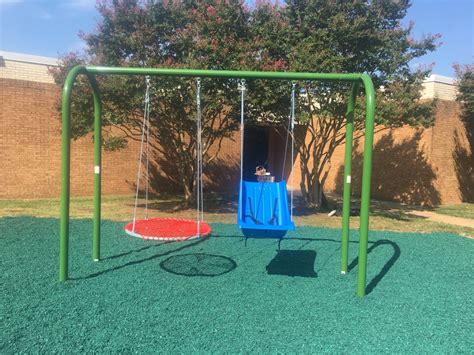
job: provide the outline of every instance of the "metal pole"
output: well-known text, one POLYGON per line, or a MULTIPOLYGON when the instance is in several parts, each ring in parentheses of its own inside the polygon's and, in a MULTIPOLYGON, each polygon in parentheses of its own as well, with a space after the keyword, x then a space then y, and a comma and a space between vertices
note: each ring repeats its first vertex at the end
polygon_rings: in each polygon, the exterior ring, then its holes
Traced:
POLYGON ((360 226, 358 269, 357 294, 360 297, 364 297, 366 293, 367 250, 368 240, 369 216, 371 181, 372 157, 374 127, 375 111, 375 92, 372 81, 367 74, 362 74, 361 78, 365 86, 366 98, 366 109, 365 132, 363 167, 361 202, 360 226))
POLYGON ((94 207, 93 214, 93 237, 92 256, 94 261, 100 261, 100 235, 101 213, 101 149, 102 145, 101 128, 101 106, 99 88, 95 78, 93 75, 88 75, 88 77, 92 87, 94 104, 94 180, 93 203, 94 207))
POLYGON ((347 118, 345 142, 345 156, 344 165, 343 200, 342 232, 341 251, 341 274, 346 274, 348 270, 348 257, 349 235, 350 209, 351 181, 352 150, 353 142, 353 133, 354 111, 356 97, 359 89, 359 83, 357 82, 353 84, 349 100, 346 118, 347 118))
POLYGON ((70 196, 70 119, 71 97, 72 90, 75 79, 80 73, 85 73, 85 68, 81 66, 75 66, 68 74, 64 84, 62 96, 62 111, 61 154, 61 184, 60 207, 60 239, 59 262, 59 281, 65 281, 68 277, 68 255, 69 233, 69 218, 70 196))

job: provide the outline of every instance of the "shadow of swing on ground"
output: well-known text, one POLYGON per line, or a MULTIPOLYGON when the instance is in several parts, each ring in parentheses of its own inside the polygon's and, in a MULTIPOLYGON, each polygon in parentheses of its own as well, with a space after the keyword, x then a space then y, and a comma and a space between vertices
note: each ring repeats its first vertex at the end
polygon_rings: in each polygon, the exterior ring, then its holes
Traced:
POLYGON ((115 259, 141 252, 149 249, 156 248, 172 242, 159 242, 161 243, 156 243, 137 249, 131 250, 118 254, 113 255, 111 256, 105 257, 101 259, 102 261, 115 259))
MULTIPOLYGON (((187 253, 189 254, 172 255, 160 263, 160 267, 165 271, 178 275, 192 277, 196 276, 213 277, 226 274, 236 269, 237 263, 231 258, 226 256, 203 253, 187 253)), ((280 249, 266 267, 267 275, 274 275, 316 278, 319 276, 314 269, 317 253, 313 250, 284 250, 280 249)), ((373 242, 369 241, 368 254, 372 253, 378 247, 388 245, 393 248, 393 254, 385 263, 381 269, 368 283, 366 287, 366 294, 369 295, 390 270, 401 255, 400 247, 393 241, 384 239, 373 242)), ((144 258, 132 261, 82 277, 71 278, 71 280, 81 280, 94 278, 105 274, 149 261, 175 253, 197 245, 209 239, 203 238, 157 254, 144 258)), ((144 247, 104 258, 103 260, 114 259, 137 253, 138 254, 148 249, 160 247, 170 242, 165 242, 144 247)), ((340 240, 325 238, 305 238, 291 237, 284 240, 295 240, 313 242, 332 242, 340 244, 340 240)), ((358 256, 348 265, 348 272, 352 271, 358 264, 358 256)), ((228 238, 245 239, 240 236, 220 236, 220 238, 228 238)), ((358 244, 358 241, 350 241, 351 244, 358 244)))
MULTIPOLYGON (((127 262, 123 264, 91 274, 87 276, 72 278, 74 277, 69 278, 72 280, 82 280, 94 278, 99 276, 131 266, 139 264, 156 259, 160 257, 166 256, 171 254, 191 247, 201 243, 207 240, 209 238, 202 238, 191 242, 188 244, 182 245, 177 248, 165 251, 161 253, 155 254, 149 257, 127 262)), ((160 247, 171 242, 164 242, 159 244, 155 244, 135 250, 107 257, 101 260, 115 259, 135 253, 139 253, 147 249, 151 248, 160 247)))
POLYGON ((226 274, 234 270, 237 266, 236 262, 232 259, 226 256, 203 253, 193 253, 189 254, 184 254, 171 256, 160 263, 160 267, 165 271, 177 275, 192 277, 198 276, 205 277, 214 277, 226 274))
MULTIPOLYGON (((269 263, 266 268, 268 274, 273 275, 294 276, 316 278, 318 276, 314 269, 317 253, 313 250, 278 250, 276 255, 269 263)), ((377 248, 384 245, 390 245, 393 249, 393 254, 385 263, 379 272, 370 280, 366 286, 366 294, 369 295, 390 270, 401 255, 400 247, 394 242, 386 239, 373 242, 369 242, 369 246, 367 250, 368 255, 377 248)), ((341 241, 330 239, 290 238, 295 240, 322 241, 327 241, 339 243, 341 241)), ((349 272, 355 268, 358 264, 358 256, 348 266, 349 272)), ((355 241, 350 241, 351 244, 359 244, 355 241)))
POLYGON ((278 250, 276 255, 266 267, 268 275, 275 275, 292 276, 316 278, 318 274, 314 271, 314 267, 316 258, 316 252, 313 250, 278 250))

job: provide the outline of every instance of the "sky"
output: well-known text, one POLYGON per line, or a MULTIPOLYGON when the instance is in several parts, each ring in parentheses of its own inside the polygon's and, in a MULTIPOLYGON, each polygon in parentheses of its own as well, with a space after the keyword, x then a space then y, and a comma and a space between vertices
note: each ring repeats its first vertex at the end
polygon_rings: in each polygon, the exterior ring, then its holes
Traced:
MULTIPOLYGON (((96 0, 0 0, 0 50, 51 57, 56 57, 71 51, 80 51, 84 45, 78 37, 80 30, 87 33, 93 31, 100 16, 95 8, 96 0)), ((453 63, 467 64, 474 62, 474 0, 412 0, 412 6, 403 22, 407 24, 412 20, 415 24, 413 38, 420 39, 423 35, 439 33, 443 37, 439 40, 443 43, 435 52, 414 60, 411 64, 414 68, 420 65, 432 65, 433 73, 441 75, 454 76, 453 63)))

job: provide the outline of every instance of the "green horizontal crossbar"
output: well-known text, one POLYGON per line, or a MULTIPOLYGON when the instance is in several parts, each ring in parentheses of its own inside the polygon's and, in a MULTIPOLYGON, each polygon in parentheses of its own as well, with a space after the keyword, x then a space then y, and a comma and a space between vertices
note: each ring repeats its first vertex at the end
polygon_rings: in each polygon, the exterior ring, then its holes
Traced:
POLYGON ((101 75, 139 75, 162 76, 189 77, 206 77, 235 78, 244 79, 248 78, 259 79, 301 80, 330 81, 356 81, 371 78, 366 74, 325 73, 291 72, 273 72, 251 71, 210 70, 180 69, 154 68, 115 67, 88 66, 84 69, 86 73, 101 75))

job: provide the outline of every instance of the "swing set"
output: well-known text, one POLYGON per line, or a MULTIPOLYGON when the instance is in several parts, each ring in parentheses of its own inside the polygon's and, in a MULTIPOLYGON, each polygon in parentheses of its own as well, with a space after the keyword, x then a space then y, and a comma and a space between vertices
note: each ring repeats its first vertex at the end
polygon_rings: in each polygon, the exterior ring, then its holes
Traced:
POLYGON ((138 167, 135 202, 132 221, 125 226, 125 232, 132 236, 148 240, 181 241, 206 237, 211 233, 211 227, 204 221, 203 204, 202 163, 202 141, 201 78, 230 78, 239 80, 238 90, 241 94, 241 167, 237 222, 245 237, 272 237, 281 238, 290 230, 294 230, 293 215, 293 192, 290 193, 290 206, 288 206, 288 196, 286 182, 282 177, 281 181, 268 181, 262 178, 255 181, 246 181, 243 177, 243 156, 246 79, 292 80, 290 119, 289 117, 288 134, 291 139, 291 164, 294 158, 295 93, 296 81, 339 81, 352 83, 352 88, 348 103, 346 131, 341 250, 341 274, 348 272, 349 221, 354 108, 357 94, 361 85, 365 88, 366 102, 365 135, 361 201, 357 291, 357 296, 365 297, 367 258, 368 228, 373 135, 375 108, 375 91, 370 77, 366 74, 340 74, 318 73, 240 71, 118 67, 84 66, 76 66, 69 71, 64 84, 62 96, 62 138, 60 228, 59 281, 68 280, 68 267, 70 204, 70 152, 71 130, 70 125, 72 88, 78 75, 86 75, 92 88, 94 107, 94 200, 92 256, 94 261, 100 261, 101 183, 101 103, 99 87, 95 75, 137 75, 146 77, 146 86, 140 152, 138 167), (150 80, 152 76, 161 77, 196 77, 196 135, 196 220, 165 218, 148 218, 150 111, 150 80), (137 210, 143 164, 145 168, 145 219, 137 219, 137 210))

